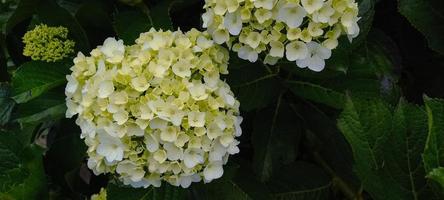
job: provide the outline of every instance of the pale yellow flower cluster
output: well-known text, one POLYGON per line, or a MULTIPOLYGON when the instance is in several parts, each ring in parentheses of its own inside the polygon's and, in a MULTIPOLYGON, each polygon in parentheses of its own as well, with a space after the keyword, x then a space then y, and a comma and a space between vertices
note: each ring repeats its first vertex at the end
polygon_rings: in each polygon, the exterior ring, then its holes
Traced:
POLYGON ((153 29, 140 35, 133 46, 124 46, 123 41, 112 38, 106 39, 103 45, 91 51, 89 57, 79 53, 74 60, 74 65, 71 69, 72 74, 67 76, 68 83, 65 90, 67 108, 66 117, 77 115, 76 123, 82 128, 81 136, 88 146, 88 166, 95 174, 114 173, 124 184, 136 187, 160 186, 162 180, 176 186, 188 187, 191 183, 200 181, 209 182, 222 176, 223 167, 230 155, 239 153, 237 137, 241 135, 239 105, 227 83, 221 80, 220 74, 226 74, 229 57, 228 51, 212 41, 209 34, 195 29, 185 33, 178 31, 157 31, 153 29))
POLYGON ((205 0, 205 7, 206 12, 202 15, 203 25, 219 45, 225 43, 243 59, 255 62, 259 57, 264 63, 274 65, 284 56, 288 61, 296 61, 297 66, 315 71, 322 71, 325 66, 325 60, 331 56, 331 50, 338 46, 338 38, 344 34, 348 36, 350 40, 359 34, 358 17, 358 4, 353 0, 205 0))

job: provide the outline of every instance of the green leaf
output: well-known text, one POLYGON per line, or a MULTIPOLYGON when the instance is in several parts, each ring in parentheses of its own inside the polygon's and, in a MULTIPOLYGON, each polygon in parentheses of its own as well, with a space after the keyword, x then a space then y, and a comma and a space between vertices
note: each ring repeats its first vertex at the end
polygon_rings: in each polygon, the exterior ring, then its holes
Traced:
POLYGON ((179 0, 161 0, 151 8, 150 9, 150 14, 152 21, 152 26, 158 30, 163 29, 164 31, 169 30, 173 31, 173 26, 172 21, 170 15, 170 10, 173 4, 177 2, 179 0))
POLYGON ((89 50, 89 42, 83 29, 79 24, 75 18, 65 9, 59 6, 55 1, 51 0, 21 0, 12 16, 8 20, 6 27, 6 33, 10 33, 16 25, 30 18, 34 15, 37 15, 39 20, 43 23, 52 26, 63 26, 69 29, 69 36, 73 38, 76 43, 76 48, 82 51, 86 51, 89 50))
POLYGON ((401 14, 405 16, 410 23, 425 36, 428 42, 430 48, 444 55, 444 14, 444 7, 441 0, 398 0, 398 9, 401 14))
POLYGON ((380 99, 369 98, 363 99, 353 99, 348 98, 343 112, 338 121, 338 126, 350 144, 352 148, 355 161, 355 172, 362 182, 364 189, 369 192, 374 199, 429 199, 430 194, 422 164, 421 159, 421 152, 425 142, 427 126, 425 112, 419 107, 408 104, 401 100, 394 113, 394 115, 391 107, 380 99))
POLYGON ((255 118, 252 139, 254 149, 253 162, 254 168, 259 179, 264 182, 268 180, 276 170, 278 170, 283 164, 292 162, 296 156, 300 138, 301 136, 301 132, 298 128, 297 121, 297 116, 286 102, 283 100, 281 95, 275 107, 263 110, 257 113, 257 117, 255 118))
POLYGON ((147 16, 143 13, 139 11, 127 11, 119 13, 118 13, 115 17, 114 27, 119 37, 119 38, 123 39, 125 44, 128 45, 134 44, 136 39, 139 37, 140 33, 147 32, 152 26, 150 22, 149 17, 147 16))
POLYGON ((194 198, 200 200, 225 200, 229 199, 242 200, 267 200, 272 199, 272 196, 268 189, 266 185, 260 182, 256 178, 251 172, 248 167, 249 167, 249 163, 242 163, 243 168, 237 169, 229 169, 228 166, 224 166, 225 170, 223 177, 206 184, 198 183, 192 186, 194 198))
POLYGON ((69 31, 69 35, 75 42, 76 48, 82 52, 86 52, 90 50, 89 42, 85 32, 76 19, 65 9, 59 6, 55 1, 51 0, 41 0, 42 2, 37 5, 36 9, 36 13, 41 21, 46 24, 50 26, 62 26, 66 27, 69 31))
POLYGON ((92 47, 103 44, 104 38, 111 37, 115 35, 111 14, 114 8, 113 7, 114 5, 106 1, 96 0, 90 0, 88 1, 84 1, 77 10, 74 16, 85 31, 88 37, 90 43, 92 47), (94 13, 92 18, 92 13, 94 13))
POLYGON ((145 189, 141 187, 141 189, 129 187, 125 187, 114 184, 108 184, 107 189, 107 199, 110 200, 155 200, 159 199, 166 200, 180 200, 186 198, 186 190, 179 187, 173 186, 167 183, 162 183, 162 186, 158 188, 151 186, 145 189))
POLYGON ((6 33, 10 33, 15 26, 21 22, 29 18, 34 14, 36 5, 42 0, 20 0, 17 6, 17 7, 13 13, 9 18, 6 24, 5 31, 6 33))
POLYGON ((353 39, 352 44, 351 44, 353 49, 354 48, 359 47, 362 42, 364 42, 368 34, 372 27, 375 10, 375 0, 359 0, 357 1, 359 8, 359 15, 360 19, 358 22, 358 24, 360 28, 360 32, 357 38, 353 39))
POLYGON ((335 91, 334 90, 310 83, 306 82, 298 81, 288 81, 287 84, 289 89, 296 95, 309 100, 316 102, 325 104, 335 108, 342 108, 344 104, 345 100, 345 95, 342 93, 335 91))
POLYGON ((395 73, 397 65, 396 59, 389 55, 394 55, 393 42, 385 35, 378 31, 372 31, 366 41, 364 41, 360 47, 356 49, 349 47, 340 48, 335 50, 331 59, 328 60, 326 69, 319 73, 310 71, 306 69, 300 69, 292 63, 281 63, 283 69, 293 73, 296 76, 295 81, 287 81, 288 88, 296 95, 314 102, 326 104, 334 108, 342 108, 344 104, 346 91, 356 96, 368 96, 379 97, 395 103, 399 98, 400 91, 397 85, 398 77, 395 73))
POLYGON ((42 198, 42 193, 46 187, 46 183, 43 166, 42 157, 42 151, 37 146, 29 144, 29 139, 34 127, 26 127, 25 129, 6 132, 0 132, 0 158, 3 162, 0 166, 0 199, 16 199, 21 200, 42 198))
POLYGON ((299 161, 286 166, 279 170, 279 174, 275 175, 267 184, 270 188, 276 200, 321 200, 328 199, 330 193, 331 181, 329 175, 324 172, 320 167, 303 161, 299 161))
POLYGON ((64 84, 66 81, 65 75, 69 73, 69 68, 67 64, 58 62, 54 63, 49 63, 38 61, 30 61, 20 66, 18 70, 13 74, 12 80, 13 94, 12 98, 18 103, 23 103, 37 97, 43 93, 51 89, 64 84))
POLYGON ((240 109, 244 111, 249 111, 266 107, 269 104, 273 102, 280 91, 280 86, 279 82, 277 78, 277 74, 267 71, 264 65, 257 63, 252 63, 238 59, 237 57, 231 56, 229 73, 227 77, 227 81, 235 94, 236 98, 241 102, 240 109))
POLYGON ((428 173, 427 177, 432 179, 434 180, 441 185, 441 186, 444 190, 444 167, 439 167, 434 169, 428 173))
POLYGON ((16 112, 16 115, 13 116, 14 120, 21 124, 26 123, 31 123, 42 122, 46 120, 54 120, 62 118, 65 116, 66 108, 65 96, 64 96, 63 92, 53 91, 45 93, 38 97, 34 99, 22 104, 18 104, 16 112))
POLYGON ((0 126, 2 126, 9 122, 12 110, 14 108, 15 104, 15 102, 11 99, 10 98, 10 86, 4 83, 0 83, 0 126))
POLYGON ((444 99, 434 99, 426 97, 424 99, 427 112, 428 120, 428 134, 427 141, 425 147, 423 156, 424 160, 424 164, 427 172, 429 173, 435 168, 444 166, 444 99))

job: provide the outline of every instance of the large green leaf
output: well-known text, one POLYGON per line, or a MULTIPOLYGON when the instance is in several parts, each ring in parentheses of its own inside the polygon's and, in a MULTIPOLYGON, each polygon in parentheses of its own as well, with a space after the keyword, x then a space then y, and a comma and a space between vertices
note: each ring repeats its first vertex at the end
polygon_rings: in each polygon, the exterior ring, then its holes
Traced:
POLYGON ((43 93, 55 87, 62 85, 66 82, 65 76, 69 73, 69 69, 68 65, 60 62, 54 63, 49 63, 38 61, 30 61, 20 66, 18 70, 13 74, 12 80, 13 94, 12 98, 18 103, 23 103, 37 97, 43 93))
POLYGON ((428 118, 428 131, 429 129, 427 140, 426 146, 425 146, 423 158, 424 158, 424 164, 427 172, 431 172, 434 168, 443 167, 444 165, 444 100, 440 99, 434 99, 425 97, 425 102, 428 118))
POLYGON ((398 0, 398 6, 399 12, 407 18, 409 22, 425 36, 431 49, 444 54, 444 14, 444 6, 441 0, 398 0))
POLYGON ((244 111, 249 111, 266 107, 269 104, 274 101, 276 96, 280 93, 280 86, 279 82, 277 78, 277 74, 272 72, 268 71, 265 66, 259 63, 250 63, 250 62, 238 59, 237 56, 231 55, 229 73, 227 77, 227 82, 228 82, 236 97, 241 103, 240 109, 244 111))
POLYGON ((111 37, 115 36, 115 32, 113 26, 112 17, 111 17, 114 5, 106 1, 96 0, 91 0, 87 1, 84 1, 76 11, 75 17, 79 23, 85 31, 88 37, 90 44, 92 47, 103 44, 104 38, 111 37), (93 14, 94 17, 91 17, 92 12, 93 14))
POLYGON ((316 161, 325 168, 328 173, 332 176, 332 184, 340 189, 350 199, 355 199, 358 194, 357 192, 360 186, 360 182, 353 171, 353 158, 352 151, 349 144, 336 126, 336 115, 330 116, 325 112, 312 103, 305 101, 291 103, 292 109, 301 116, 303 125, 305 129, 304 146, 306 146, 313 156, 316 161))
POLYGON ((296 95, 312 101, 325 104, 335 108, 342 108, 344 104, 345 100, 345 94, 338 92, 328 88, 323 87, 323 86, 312 84, 308 82, 296 81, 288 81, 287 84, 288 84, 288 88, 296 95))
POLYGON ((65 9, 59 6, 56 1, 50 0, 21 0, 16 10, 13 14, 8 20, 6 27, 6 33, 10 33, 16 25, 26 20, 31 18, 33 15, 37 15, 40 22, 52 26, 63 26, 69 29, 69 35, 76 43, 76 48, 82 51, 86 51, 89 50, 89 43, 85 33, 83 29, 79 24, 75 18, 65 9))
POLYGON ((299 161, 286 166, 280 169, 278 174, 273 177, 267 185, 269 186, 276 200, 321 200, 328 199, 330 194, 331 181, 329 175, 317 166, 306 162, 299 161))
POLYGON ((157 2, 154 6, 150 8, 150 14, 152 22, 153 27, 157 29, 163 29, 164 31, 169 30, 173 31, 173 25, 170 16, 170 10, 173 4, 177 2, 179 0, 162 0, 157 2))
POLYGON ((52 26, 63 26, 69 29, 69 36, 75 41, 76 49, 85 52, 89 51, 90 47, 88 39, 85 32, 76 19, 65 9, 59 6, 55 1, 51 0, 41 0, 42 2, 38 4, 35 11, 42 23, 52 26))
POLYGON ((145 189, 144 188, 138 189, 137 188, 125 187, 114 184, 108 184, 107 189, 107 199, 110 200, 178 200, 185 199, 186 195, 186 190, 179 187, 169 185, 168 183, 162 183, 162 186, 158 188, 151 186, 145 189))
POLYGON ((25 103, 17 105, 17 109, 14 116, 13 115, 13 120, 21 124, 26 123, 33 123, 42 122, 46 120, 55 120, 65 117, 66 107, 65 97, 63 93, 57 90, 56 91, 52 91, 45 93, 40 96, 25 103))
POLYGON ((260 182, 249 169, 249 163, 242 163, 243 168, 234 168, 230 166, 225 166, 225 171, 223 177, 206 184, 199 183, 192 185, 193 193, 193 199, 200 200, 225 200, 229 199, 242 200, 268 200, 273 198, 271 194, 266 185, 260 182))
POLYGON ((42 161, 42 151, 37 146, 29 144, 29 139, 34 127, 26 127, 25 129, 6 132, 0 132, 0 156, 2 163, 0 166, 0 199, 14 199, 21 200, 42 198, 43 192, 46 186, 46 183, 42 161))
POLYGON ((118 13, 115 17, 114 27, 119 37, 119 38, 123 39, 125 44, 128 45, 134 44, 136 39, 139 37, 140 33, 147 32, 152 26, 150 22, 149 18, 150 17, 139 11, 126 11, 124 12, 118 13))
POLYGON ((254 125, 252 139, 254 149, 253 164, 256 173, 261 181, 265 182, 284 164, 292 162, 296 156, 300 138, 302 134, 298 128, 297 119, 298 116, 293 111, 285 100, 282 100, 282 96, 280 96, 276 106, 265 109, 257 113, 254 125))
POLYGON ((344 110, 338 121, 338 126, 350 144, 352 148, 355 161, 355 172, 361 180, 365 190, 369 192, 374 199, 409 199, 430 198, 427 183, 421 160, 421 152, 424 145, 427 133, 426 116, 425 111, 416 106, 410 105, 401 100, 393 114, 392 108, 386 103, 379 99, 368 98, 364 99, 354 99, 353 101, 349 98, 346 103, 344 110))
POLYGON ((5 32, 7 33, 11 32, 14 27, 21 22, 29 18, 34 14, 35 10, 34 10, 36 6, 42 0, 20 0, 17 6, 17 7, 13 13, 9 18, 6 24, 5 28, 5 32))
POLYGON ((393 43, 389 38, 379 31, 372 31, 367 40, 362 43, 359 48, 355 49, 351 47, 344 47, 335 50, 331 59, 327 60, 327 68, 321 72, 312 72, 306 69, 300 69, 292 63, 286 62, 280 63, 283 69, 288 71, 296 76, 295 80, 286 81, 288 88, 297 96, 319 103, 325 104, 334 108, 342 108, 344 104, 346 91, 350 92, 354 95, 380 97, 392 101, 396 101, 399 97, 399 90, 396 84, 398 77, 396 73, 397 61, 391 56, 393 53, 393 43))

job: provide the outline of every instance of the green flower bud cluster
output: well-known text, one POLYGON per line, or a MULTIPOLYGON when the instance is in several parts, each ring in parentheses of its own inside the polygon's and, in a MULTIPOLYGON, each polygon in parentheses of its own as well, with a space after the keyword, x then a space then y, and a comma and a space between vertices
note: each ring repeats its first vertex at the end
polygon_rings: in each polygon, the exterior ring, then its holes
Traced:
POLYGON ((54 62, 62 59, 66 57, 70 54, 74 52, 75 42, 68 39, 68 29, 62 26, 56 27, 50 27, 44 24, 36 26, 33 30, 29 31, 25 34, 23 38, 23 42, 25 45, 23 52, 23 55, 30 57, 34 60, 40 60, 48 62, 54 62))

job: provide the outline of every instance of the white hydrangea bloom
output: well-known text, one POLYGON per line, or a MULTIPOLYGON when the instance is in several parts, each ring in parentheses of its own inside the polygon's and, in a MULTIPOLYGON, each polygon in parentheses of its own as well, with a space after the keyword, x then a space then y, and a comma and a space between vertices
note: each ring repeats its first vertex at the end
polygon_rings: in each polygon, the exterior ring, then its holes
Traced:
MULTIPOLYGON (((185 33, 178 31, 157 31, 152 29, 148 32, 142 33, 134 45, 124 46, 122 41, 111 38, 106 39, 103 45, 93 50, 90 57, 79 53, 74 60, 74 65, 71 69, 72 73, 66 77, 68 81, 66 88, 67 117, 77 116, 76 122, 81 128, 81 135, 88 147, 88 166, 96 174, 113 173, 125 184, 134 187, 160 186, 162 181, 186 188, 193 182, 203 181, 208 182, 223 176, 223 166, 228 156, 239 152, 237 137, 241 135, 240 123, 242 119, 239 115, 239 104, 229 86, 220 78, 220 74, 227 73, 228 50, 214 43, 208 33, 200 32, 195 29, 185 33)), ((223 1, 218 12, 236 15, 238 4, 237 0, 223 1)), ((223 43, 228 39, 228 29, 219 33, 223 43)), ((282 54, 283 44, 275 44, 276 54, 282 54)), ((251 60, 255 57, 253 51, 248 53, 251 60)))
POLYGON ((210 33, 217 44, 225 44, 234 51, 238 53, 239 58, 255 63, 258 59, 266 64, 275 65, 280 59, 285 58, 289 61, 295 61, 299 67, 303 66, 315 71, 324 69, 325 61, 329 56, 323 55, 315 56, 307 49, 307 45, 314 41, 323 47, 333 51, 338 45, 338 38, 342 35, 346 35, 350 41, 359 35, 360 30, 358 24, 358 6, 355 0, 228 0, 206 0, 204 6, 205 12, 202 16, 203 26, 210 33))

